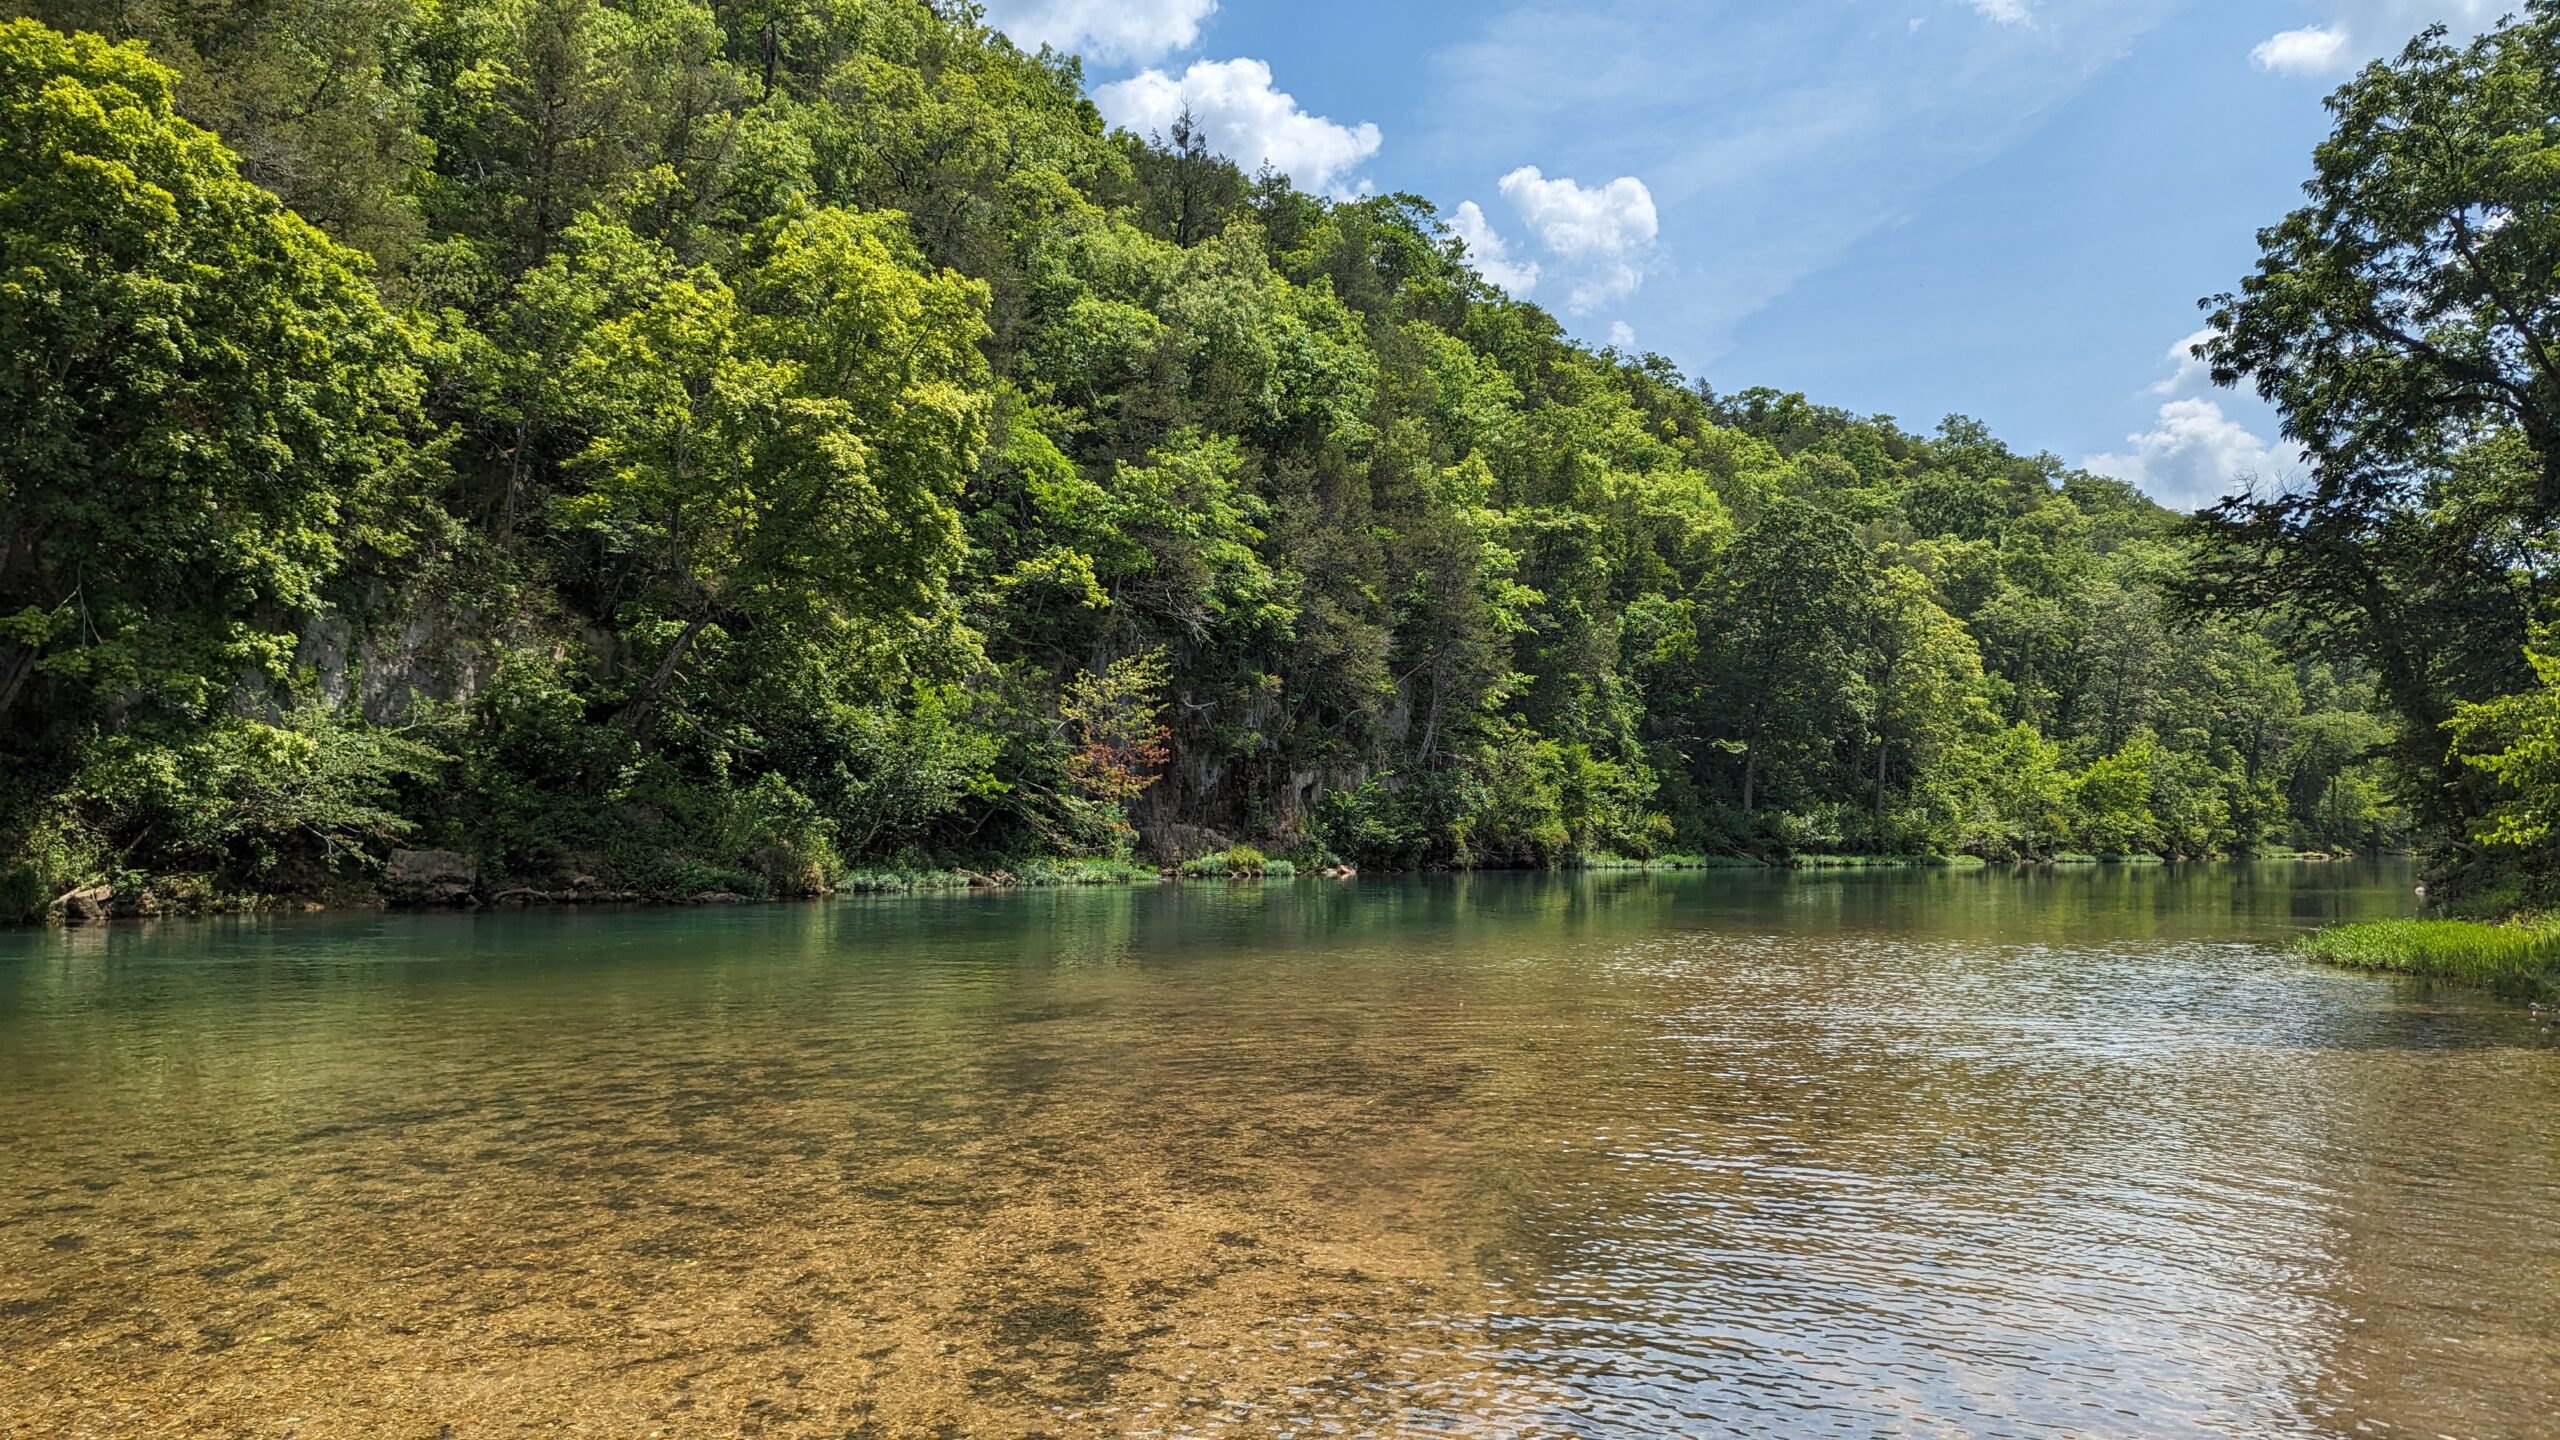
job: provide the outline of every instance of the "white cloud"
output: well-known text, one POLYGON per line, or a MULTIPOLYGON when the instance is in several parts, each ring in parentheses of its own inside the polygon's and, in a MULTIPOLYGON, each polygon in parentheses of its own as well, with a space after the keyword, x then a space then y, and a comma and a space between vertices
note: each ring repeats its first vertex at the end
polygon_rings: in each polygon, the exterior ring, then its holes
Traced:
POLYGON ((988 0, 987 21, 1028 50, 1044 45, 1110 62, 1143 62, 1196 45, 1202 24, 1217 8, 1218 0, 988 0))
POLYGON ((1374 123, 1346 126, 1302 110, 1290 94, 1276 90, 1268 63, 1242 57, 1231 61, 1195 61, 1178 79, 1154 68, 1093 91, 1094 101, 1111 123, 1144 135, 1167 132, 1187 105, 1211 146, 1251 171, 1266 162, 1287 174, 1302 188, 1343 194, 1347 175, 1379 151, 1383 135, 1374 123))
POLYGON ((1512 260, 1507 242, 1498 234, 1475 201, 1462 201, 1448 221, 1451 230, 1464 244, 1468 260, 1485 279, 1517 298, 1527 298, 1532 292, 1542 273, 1538 262, 1512 260))
POLYGON ((2261 69, 2280 73, 2317 75, 2331 73, 2343 68, 2349 55, 2351 40, 2347 31, 2339 25, 2307 27, 2278 33, 2259 44, 2252 52, 2252 61, 2261 69))
POLYGON ((1973 9, 1985 18, 2002 25, 2027 25, 2033 23, 2031 0, 1970 0, 1973 9))
POLYGON ((1612 321, 1610 329, 1610 344, 1623 351, 1631 352, 1635 349, 1637 338, 1634 330, 1624 319, 1612 321))
POLYGON ((1547 252, 1564 263, 1569 271, 1568 307, 1578 314, 1633 293, 1639 287, 1659 229, 1658 213, 1647 185, 1629 175, 1589 189, 1570 178, 1547 179, 1536 166, 1524 166, 1504 176, 1498 187, 1547 252))
POLYGON ((2129 451, 2089 455, 2082 463, 2085 469, 2134 484, 2162 503, 2181 509, 2198 508, 2245 489, 2274 489, 2300 470, 2303 456, 2291 444, 2272 444, 2230 418, 2213 398, 2188 397, 2161 404, 2153 428, 2128 436, 2129 451))
POLYGON ((2194 354, 2195 348, 2219 338, 2220 332, 2208 326, 2191 334, 2169 348, 2165 357, 2175 367, 2172 374, 2148 387, 2145 393, 2160 396, 2175 396, 2201 387, 2210 381, 2211 365, 2194 354))
POLYGON ((2323 22, 2275 34, 2252 49, 2252 60, 2261 70, 2292 75, 2333 76, 2366 60, 2396 51, 2426 26, 2441 23, 2466 36, 2485 28, 2506 10, 2514 8, 2514 0, 2308 0, 2311 8, 2325 17, 2323 22))

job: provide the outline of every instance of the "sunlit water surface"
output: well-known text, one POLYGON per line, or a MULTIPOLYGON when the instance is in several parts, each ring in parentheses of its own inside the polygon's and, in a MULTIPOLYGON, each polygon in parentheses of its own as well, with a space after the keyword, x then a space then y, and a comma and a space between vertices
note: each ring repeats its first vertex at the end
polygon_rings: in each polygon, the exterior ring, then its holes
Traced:
POLYGON ((2510 1007, 2301 965, 2279 947, 2310 924, 2408 910, 2406 867, 2266 866, 2172 872, 1506 877, 991 895, 684 912, 315 917, 0 935, 0 1433, 35 1436, 940 1435, 2560 1435, 2560 1043, 2510 1007))

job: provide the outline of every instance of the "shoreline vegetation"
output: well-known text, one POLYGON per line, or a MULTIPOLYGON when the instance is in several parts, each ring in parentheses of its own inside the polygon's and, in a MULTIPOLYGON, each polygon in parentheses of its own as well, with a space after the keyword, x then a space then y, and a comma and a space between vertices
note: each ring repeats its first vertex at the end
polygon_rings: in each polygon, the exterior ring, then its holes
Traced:
POLYGON ((2272 405, 2317 478, 2188 513, 1956 414, 1923 428, 1768 388, 1721 389, 1662 355, 1575 339, 1569 320, 1490 280, 1441 196, 1319 194, 1220 154, 1189 115, 1148 136, 1108 125, 1074 56, 1018 48, 969 0, 845 0, 781 9, 685 0, 365 0, 258 12, 161 0, 33 0, 0 34, 0 521, 0 922, 382 896, 395 903, 579 903, 1380 872, 1711 867, 1751 855, 1822 869, 2424 849, 2443 913, 2515 915, 2560 901, 2560 570, 2541 561, 2560 528, 2560 219, 2548 178, 2560 164, 2560 0, 2458 41, 2436 28, 2340 88, 2303 207, 2259 234, 2256 270, 2207 304, 2193 359, 2272 405))
POLYGON ((2496 922, 2452 919, 2414 919, 2365 922, 2334 927, 2297 941, 2296 951, 2309 958, 2346 969, 2442 981, 2478 989, 2508 1000, 2560 1001, 2560 917, 2539 914, 2496 922))
MULTIPOLYGON (((2051 871, 2103 867, 2160 867, 2187 862, 2150 855, 2064 856, 1994 862, 1975 856, 1798 855, 1771 857, 1679 855, 1639 859, 1603 855, 1552 867, 1478 867, 1464 871, 1368 871, 1328 856, 1297 862, 1240 845, 1172 866, 1120 860, 1046 857, 988 866, 869 867, 847 871, 824 886, 784 893, 708 889, 690 892, 630 890, 582 874, 545 886, 483 882, 469 859, 445 852, 396 852, 377 883, 298 894, 225 894, 201 876, 89 886, 57 898, 36 924, 83 926, 117 920, 199 918, 217 915, 379 909, 418 914, 444 910, 622 907, 656 908, 777 903, 844 897, 911 896, 962 892, 1140 886, 1176 883, 1350 880, 1366 874, 1647 874, 1780 871, 1819 874, 1882 870, 2051 871)), ((2208 861, 2321 863, 2365 857, 2269 849, 2253 855, 2203 857, 2208 861)))
POLYGON ((0 453, 31 458, 0 477, 0 918, 394 892, 498 900, 747 896, 1139 877, 1709 864, 1677 857, 1801 855, 1821 869, 1931 852, 1979 861, 2395 846, 2414 833, 2382 752, 2391 736, 2374 665, 2301 650, 2259 611, 2184 612, 2190 521, 2123 482, 2014 446, 1964 415, 1914 425, 1771 389, 1719 389, 1660 355, 1576 340, 1569 319, 1488 281, 1437 196, 1326 196, 1221 154, 1189 119, 1144 136, 1106 124, 1073 57, 1018 48, 969 3, 851 0, 776 9, 683 0, 366 0, 237 16, 172 0, 36 0, 0 33, 0 246, 22 279, 0 289, 0 453))

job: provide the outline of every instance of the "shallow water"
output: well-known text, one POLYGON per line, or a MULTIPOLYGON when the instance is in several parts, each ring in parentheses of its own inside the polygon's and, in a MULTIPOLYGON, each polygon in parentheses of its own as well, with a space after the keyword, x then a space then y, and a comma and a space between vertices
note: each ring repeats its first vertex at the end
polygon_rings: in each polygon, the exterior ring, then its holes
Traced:
POLYGON ((1448 878, 988 895, 676 912, 304 917, 0 935, 0 1432, 12 1435, 1982 1435, 2560 1435, 2560 1043, 2518 1012, 2462 995, 2301 966, 2276 948, 2306 925, 2409 908, 2406 867, 2268 865, 2176 871, 1448 878))

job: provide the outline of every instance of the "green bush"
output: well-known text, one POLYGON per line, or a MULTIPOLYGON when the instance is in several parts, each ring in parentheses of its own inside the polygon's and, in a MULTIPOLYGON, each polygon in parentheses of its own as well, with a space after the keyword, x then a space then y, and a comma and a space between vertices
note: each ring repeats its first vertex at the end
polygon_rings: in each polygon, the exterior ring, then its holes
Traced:
POLYGON ((1291 861, 1270 858, 1255 847, 1238 845, 1221 852, 1196 857, 1181 864, 1180 873, 1187 878, 1289 878, 1297 874, 1297 868, 1291 861))
POLYGON ((0 865, 0 925, 31 923, 42 919, 55 893, 42 869, 32 861, 0 865))
POLYGON ((280 717, 277 723, 229 717, 179 742, 141 733, 110 736, 87 752, 68 792, 70 827, 87 835, 123 869, 140 874, 202 872, 251 891, 306 889, 368 871, 417 826, 399 812, 404 790, 432 779, 445 761, 440 753, 409 735, 365 724, 324 707, 310 706, 280 717))

